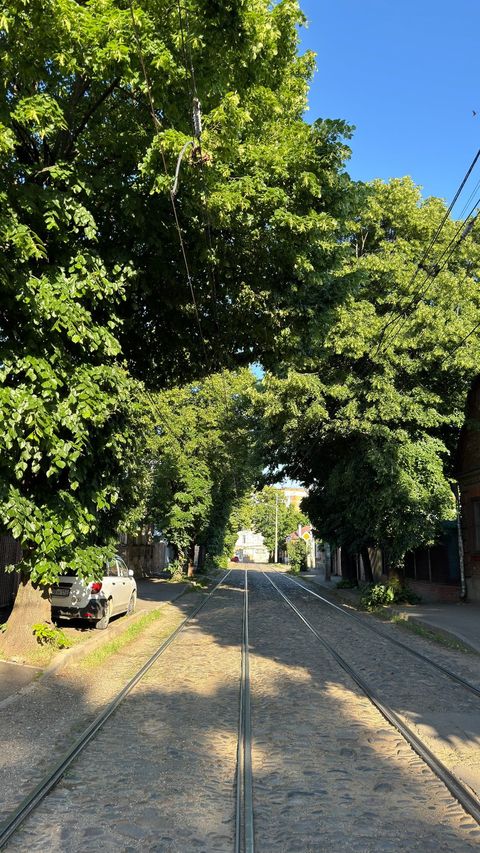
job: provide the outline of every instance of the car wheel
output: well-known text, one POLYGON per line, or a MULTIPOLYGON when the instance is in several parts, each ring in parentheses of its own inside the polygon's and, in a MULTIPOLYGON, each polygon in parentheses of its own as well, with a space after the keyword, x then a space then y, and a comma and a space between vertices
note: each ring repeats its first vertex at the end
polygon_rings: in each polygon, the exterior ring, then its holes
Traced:
POLYGON ((95 628, 100 630, 107 629, 111 616, 112 612, 112 607, 111 600, 109 600, 106 608, 104 616, 95 623, 95 628))
POLYGON ((126 615, 131 615, 135 611, 136 601, 136 596, 134 592, 131 595, 126 613, 126 615))

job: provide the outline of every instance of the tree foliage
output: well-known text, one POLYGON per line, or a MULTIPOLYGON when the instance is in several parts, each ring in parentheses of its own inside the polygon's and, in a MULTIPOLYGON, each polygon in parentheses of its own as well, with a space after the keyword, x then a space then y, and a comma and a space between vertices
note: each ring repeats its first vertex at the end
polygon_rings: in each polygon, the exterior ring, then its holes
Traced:
MULTIPOLYGON (((281 549, 285 548, 286 538, 289 534, 298 530, 298 526, 308 524, 308 518, 303 512, 291 504, 287 506, 285 496, 279 488, 268 485, 259 490, 249 491, 243 494, 240 500, 234 502, 228 524, 228 533, 226 555, 231 556, 240 530, 251 530, 262 535, 266 547, 273 556, 275 545, 275 521, 277 517, 277 525, 278 547, 281 549)), ((260 443, 262 450, 262 458, 265 439, 264 425, 261 424, 260 443)), ((262 392, 261 407, 263 407, 265 400, 262 392)), ((260 481, 263 477, 258 476, 256 481, 260 481)))
POLYGON ((259 475, 261 455, 256 381, 249 369, 235 373, 216 374, 195 385, 191 384, 157 394, 152 400, 153 429, 149 443, 151 479, 148 513, 150 520, 159 527, 176 550, 181 564, 193 556, 194 545, 201 546, 204 554, 213 557, 223 553, 227 525, 231 509, 259 475))
POLYGON ((408 178, 359 188, 359 207, 344 237, 345 256, 342 268, 333 273, 332 287, 343 293, 341 303, 318 315, 317 343, 311 359, 305 361, 303 371, 291 371, 287 379, 268 379, 270 398, 267 415, 275 437, 270 444, 270 462, 311 486, 306 509, 322 536, 353 551, 368 545, 382 545, 394 562, 408 549, 433 540, 441 520, 452 516, 454 508, 450 485, 451 459, 461 425, 468 386, 478 371, 480 340, 476 325, 480 303, 478 282, 480 258, 480 232, 476 225, 457 247, 458 223, 447 221, 426 264, 418 270, 417 265, 443 218, 446 209, 439 199, 422 200, 419 191, 408 178))
POLYGON ((255 493, 251 496, 252 512, 252 526, 255 531, 261 533, 264 538, 264 544, 273 555, 275 543, 275 521, 277 517, 278 546, 284 549, 287 536, 293 532, 297 532, 299 525, 303 526, 309 522, 306 515, 292 504, 288 505, 281 490, 271 486, 266 486, 260 491, 255 493))
MULTIPOLYGON (((297 25, 303 21, 296 0, 234 0, 226 5, 189 0, 180 8, 165 0, 92 0, 86 4, 63 0, 5 0, 0 6, 1 95, 0 100, 0 324, 0 406, 5 428, 1 436, 0 513, 4 526, 23 542, 26 568, 34 581, 53 582, 61 566, 91 575, 116 527, 134 522, 142 503, 144 433, 133 424, 144 417, 131 403, 139 396, 132 375, 157 387, 181 385, 227 366, 243 365, 258 357, 271 365, 282 356, 305 350, 319 304, 324 300, 326 271, 337 262, 339 221, 349 208, 349 182, 343 170, 349 128, 342 122, 320 121, 309 127, 302 119, 313 57, 297 55, 297 25), (197 90, 203 106, 204 130, 201 153, 190 150, 182 165, 176 212, 189 263, 190 281, 184 270, 170 194, 179 149, 191 138, 190 57, 195 65, 197 90)), ((199 465, 188 484, 184 510, 192 513, 191 527, 200 530, 211 505, 228 506, 220 489, 201 490, 210 474, 199 465)), ((172 510, 168 520, 173 532, 180 524, 172 510)))

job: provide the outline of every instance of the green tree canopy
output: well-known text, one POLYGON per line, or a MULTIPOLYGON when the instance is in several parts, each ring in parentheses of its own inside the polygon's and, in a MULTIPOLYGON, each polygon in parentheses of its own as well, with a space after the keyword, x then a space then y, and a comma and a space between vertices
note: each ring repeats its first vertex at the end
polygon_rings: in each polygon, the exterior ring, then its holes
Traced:
POLYGON ((223 5, 190 0, 180 8, 163 0, 93 0, 85 4, 59 0, 5 0, 0 6, 1 95, 0 100, 0 243, 0 354, 3 422, 0 503, 2 523, 23 541, 34 580, 53 581, 56 562, 80 562, 90 571, 95 559, 84 561, 88 548, 103 544, 124 516, 132 518, 135 496, 126 473, 135 466, 136 450, 129 431, 134 375, 158 388, 187 382, 227 366, 249 363, 255 357, 270 363, 307 347, 313 319, 326 291, 326 271, 337 262, 339 222, 348 210, 350 186, 343 169, 349 130, 342 122, 320 121, 310 127, 302 120, 313 57, 297 55, 300 12, 296 0, 244 0, 223 5), (190 58, 196 70, 195 86, 203 106, 202 152, 189 150, 182 167, 176 213, 191 272, 187 282, 170 195, 178 152, 191 137, 192 81, 189 74, 190 58))
POLYGON ((448 219, 422 269, 417 266, 444 216, 445 206, 439 199, 422 200, 419 191, 408 178, 359 188, 359 209, 343 242, 349 247, 342 269, 333 273, 333 286, 344 295, 341 303, 318 315, 317 346, 301 372, 291 371, 287 379, 268 378, 269 399, 268 416, 275 437, 270 442, 270 463, 311 486, 306 509, 323 537, 354 551, 368 545, 382 545, 394 561, 410 548, 432 540, 442 519, 451 517, 454 509, 450 484, 452 454, 463 419, 467 391, 478 370, 480 339, 476 326, 479 311, 480 231, 476 225, 457 243, 463 227, 448 219))
POLYGON ((189 0, 180 7, 165 0, 93 0, 86 5, 65 0, 11 0, 2 4, 0 27, 4 92, 0 107, 6 193, 2 198, 11 254, 26 250, 37 273, 55 266, 68 269, 81 245, 83 263, 91 273, 99 262, 113 284, 94 313, 102 322, 119 312, 124 322, 117 331, 131 371, 159 387, 226 366, 245 365, 257 358, 273 365, 279 354, 301 350, 314 315, 325 294, 325 276, 338 252, 338 224, 348 209, 349 181, 342 169, 348 151, 341 139, 351 133, 345 123, 326 120, 309 125, 302 120, 313 62, 312 54, 298 56, 298 26, 303 20, 296 0, 252 0, 212 5, 201 0, 189 0), (192 90, 190 63, 195 67, 195 90, 203 105, 202 151, 189 149, 181 166, 177 213, 192 279, 186 276, 170 195, 178 153, 191 138, 192 90), (15 245, 8 230, 18 224, 15 245))
POLYGON ((265 486, 261 491, 253 493, 251 497, 252 511, 252 524, 255 531, 261 533, 264 538, 264 544, 272 554, 275 546, 275 521, 277 517, 278 548, 284 548, 287 535, 297 531, 299 525, 303 526, 309 523, 307 515, 292 504, 287 505, 285 497, 279 488, 272 486, 265 486))
POLYGON ((261 471, 261 456, 258 408, 259 398, 254 377, 249 369, 235 373, 214 374, 202 382, 166 391, 151 397, 153 426, 149 443, 151 482, 148 512, 150 520, 160 527, 170 543, 175 547, 182 566, 187 556, 192 557, 194 546, 201 546, 204 556, 216 557, 223 553, 226 530, 232 506, 251 488, 261 471))
MULTIPOLYGON (((293 504, 287 505, 285 496, 280 488, 268 485, 262 488, 245 493, 240 500, 234 503, 229 521, 228 555, 231 555, 240 530, 245 529, 260 533, 263 537, 266 548, 273 554, 275 546, 275 524, 277 519, 278 548, 284 548, 286 539, 289 534, 297 531, 299 525, 304 525, 309 523, 307 516, 302 510, 296 508, 293 504)), ((264 426, 262 423, 261 442, 262 450, 265 439, 264 426)), ((266 398, 262 395, 262 407, 266 398)), ((258 476, 256 481, 260 481, 262 477, 258 476)))

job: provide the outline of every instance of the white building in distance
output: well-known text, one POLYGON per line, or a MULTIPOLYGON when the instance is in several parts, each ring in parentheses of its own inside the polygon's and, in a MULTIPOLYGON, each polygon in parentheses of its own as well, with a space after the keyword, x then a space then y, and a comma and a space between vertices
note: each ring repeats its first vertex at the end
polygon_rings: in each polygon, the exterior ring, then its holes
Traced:
POLYGON ((264 563, 268 563, 269 559, 269 552, 264 544, 264 540, 262 535, 251 530, 243 530, 239 531, 237 540, 234 551, 240 562, 264 563))

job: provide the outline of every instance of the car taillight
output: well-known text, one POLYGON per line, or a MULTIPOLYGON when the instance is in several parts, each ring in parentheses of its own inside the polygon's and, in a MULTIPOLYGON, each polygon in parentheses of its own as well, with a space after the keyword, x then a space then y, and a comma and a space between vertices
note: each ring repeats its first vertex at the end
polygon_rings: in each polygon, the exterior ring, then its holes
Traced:
POLYGON ((97 593, 101 591, 102 587, 102 583, 100 582, 93 582, 91 585, 91 589, 93 593, 97 593))

